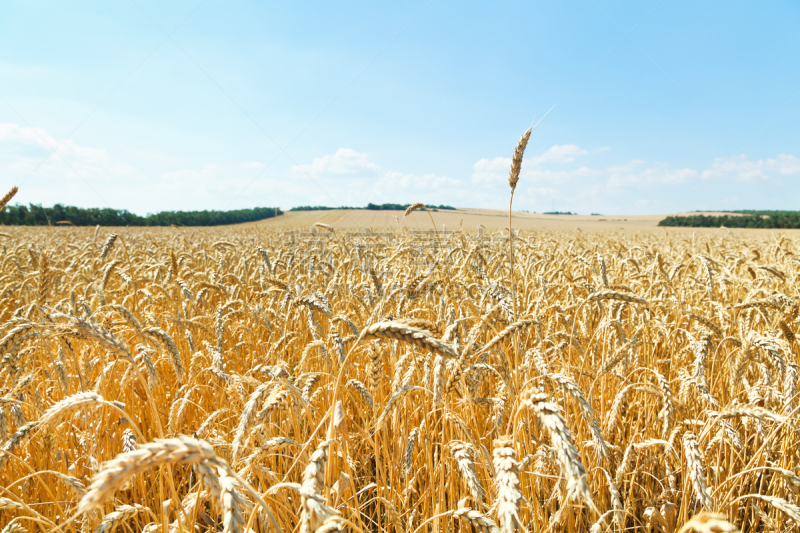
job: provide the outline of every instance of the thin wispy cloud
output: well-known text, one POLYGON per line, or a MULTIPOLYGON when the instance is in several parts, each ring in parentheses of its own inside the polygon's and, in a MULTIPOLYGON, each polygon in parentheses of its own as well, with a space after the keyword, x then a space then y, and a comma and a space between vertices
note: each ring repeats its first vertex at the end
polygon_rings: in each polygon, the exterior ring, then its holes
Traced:
POLYGON ((588 155, 588 151, 574 144, 568 144, 566 145, 554 145, 542 154, 533 157, 529 163, 533 165, 539 165, 549 163, 558 163, 562 164, 571 163, 578 157, 588 155))
MULTIPOLYGON (((246 202, 289 208, 296 205, 364 205, 369 203, 422 201, 471 207, 497 208, 505 202, 507 174, 511 159, 503 156, 481 157, 472 162, 469 176, 443 175, 432 172, 415 173, 403 168, 387 168, 371 154, 351 147, 340 147, 332 152, 295 165, 269 166, 258 160, 228 161, 187 161, 167 153, 141 157, 141 151, 134 151, 135 163, 101 146, 88 146, 69 140, 63 141, 44 128, 32 128, 13 123, 0 123, 0 171, 21 179, 40 165, 18 199, 24 201, 106 206, 140 198, 146 203, 146 212, 170 209, 224 209, 244 206, 246 202), (54 146, 59 146, 58 152, 39 165, 54 146)), ((715 158, 703 167, 674 166, 666 162, 635 159, 615 161, 613 149, 583 147, 572 142, 527 153, 522 166, 520 191, 516 206, 528 210, 549 210, 559 201, 561 210, 639 212, 658 210, 669 212, 686 206, 670 198, 678 188, 695 189, 706 182, 731 184, 722 209, 749 198, 746 187, 767 181, 791 179, 779 187, 794 190, 793 177, 800 174, 800 158, 784 152, 771 158, 751 160, 742 155, 715 158)))
POLYGON ((25 127, 14 123, 0 123, 0 147, 3 155, 11 157, 18 156, 17 163, 18 168, 22 168, 26 165, 35 164, 56 148, 56 153, 77 163, 85 165, 94 165, 107 163, 110 159, 105 149, 83 146, 77 144, 69 139, 62 141, 56 139, 44 128, 25 127))
POLYGON ((361 177, 366 177, 375 176, 380 170, 378 165, 369 160, 367 154, 358 152, 348 148, 340 148, 333 154, 316 158, 309 164, 303 164, 292 166, 289 171, 294 175, 299 176, 304 174, 312 177, 338 175, 349 175, 361 177))
POLYGON ((295 180, 302 182, 310 178, 314 181, 314 188, 321 188, 326 191, 334 191, 330 198, 323 200, 326 206, 333 200, 343 205, 365 205, 371 202, 409 203, 420 197, 428 202, 446 203, 448 196, 451 202, 455 194, 462 193, 463 184, 461 180, 431 173, 416 174, 393 169, 384 169, 367 154, 350 148, 338 148, 335 153, 312 159, 311 163, 292 166, 289 171, 295 180))
MULTIPOLYGON (((743 155, 715 158, 706 165, 697 167, 675 166, 663 161, 636 159, 611 162, 613 151, 607 149, 586 149, 575 144, 553 145, 543 152, 528 154, 523 163, 521 181, 531 185, 522 189, 518 205, 522 208, 551 210, 554 201, 562 201, 561 209, 586 212, 608 210, 624 213, 683 210, 688 207, 675 192, 699 190, 706 182, 728 184, 726 191, 735 193, 713 208, 744 208, 739 203, 750 196, 745 192, 747 187, 770 179, 777 190, 786 191, 798 188, 794 182, 785 183, 783 178, 800 174, 800 158, 787 154, 780 154, 774 158, 751 160, 743 155)), ((472 165, 471 182, 496 190, 494 197, 498 199, 507 175, 510 159, 505 157, 481 157, 472 165)))
POLYGON ((56 138, 45 129, 22 126, 14 123, 0 123, 0 164, 9 174, 25 177, 35 170, 38 175, 47 178, 59 178, 71 180, 79 179, 75 173, 82 177, 102 179, 133 176, 136 171, 132 165, 125 162, 115 161, 104 148, 81 145, 69 139, 65 140, 56 138), (55 148, 55 154, 48 156, 55 148))

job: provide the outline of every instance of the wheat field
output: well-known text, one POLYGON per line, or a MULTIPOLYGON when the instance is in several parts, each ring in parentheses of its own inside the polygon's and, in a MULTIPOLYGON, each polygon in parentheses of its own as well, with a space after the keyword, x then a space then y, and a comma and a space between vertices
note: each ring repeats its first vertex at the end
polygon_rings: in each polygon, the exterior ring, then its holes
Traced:
POLYGON ((800 257, 793 241, 771 235, 533 232, 516 235, 511 262, 507 232, 346 232, 321 225, 290 233, 250 228, 176 229, 5 228, 0 283, 0 525, 3 531, 122 532, 261 531, 466 532, 703 531, 796 531, 800 522, 798 462, 798 303, 796 289, 800 257))

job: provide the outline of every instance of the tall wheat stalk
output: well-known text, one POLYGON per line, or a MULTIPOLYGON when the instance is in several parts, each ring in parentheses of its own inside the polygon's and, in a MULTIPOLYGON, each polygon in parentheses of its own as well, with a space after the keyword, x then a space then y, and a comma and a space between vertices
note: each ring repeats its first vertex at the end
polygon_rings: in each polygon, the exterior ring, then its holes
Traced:
MULTIPOLYGON (((532 127, 523 133, 515 148, 511 164, 510 172, 508 180, 510 187, 509 214, 509 255, 510 271, 509 275, 514 319, 518 319, 517 306, 517 302, 514 275, 514 258, 512 212, 514 193, 518 182, 524 153, 532 131, 532 127)), ((515 336, 514 363, 515 367, 518 362, 518 348, 515 336)))

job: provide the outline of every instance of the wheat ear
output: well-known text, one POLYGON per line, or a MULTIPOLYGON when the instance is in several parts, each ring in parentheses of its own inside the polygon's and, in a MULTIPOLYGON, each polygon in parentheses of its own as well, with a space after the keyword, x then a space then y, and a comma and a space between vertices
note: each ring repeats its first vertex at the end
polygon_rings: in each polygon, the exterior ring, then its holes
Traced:
POLYGON ((727 521, 725 515, 701 511, 682 526, 678 533, 685 533, 693 530, 702 533, 733 533, 738 531, 737 527, 727 521))
POLYGON ((456 460, 460 471, 469 489, 476 507, 482 508, 484 503, 484 490, 477 475, 473 455, 472 445, 462 442, 451 443, 451 449, 456 460))
POLYGON ((19 190, 17 186, 13 186, 10 190, 5 196, 0 199, 0 212, 5 207, 12 198, 16 195, 19 190))
POLYGON ((327 440, 320 443, 311 458, 302 475, 302 483, 300 490, 302 501, 301 531, 315 531, 322 526, 326 519, 338 513, 326 505, 321 495, 324 485, 324 472, 328 457, 328 449, 335 440, 327 440))
POLYGON ((523 318, 516 322, 515 322, 504 329, 489 341, 476 355, 486 353, 488 352, 498 344, 502 342, 507 338, 514 334, 515 332, 523 330, 529 327, 540 323, 538 319, 534 318, 523 318))
POLYGON ((750 494, 737 498, 734 502, 746 498, 754 498, 761 499, 769 503, 774 507, 789 516, 796 524, 796 526, 800 526, 800 507, 787 501, 783 498, 758 494, 750 494))
POLYGON ((235 463, 239 455, 240 449, 243 444, 256 417, 258 407, 262 400, 267 394, 268 390, 274 385, 270 382, 258 386, 250 396, 246 404, 241 417, 240 422, 237 428, 232 447, 232 461, 235 463))
POLYGON ((696 496, 705 509, 711 511, 714 506, 714 502, 707 488, 705 481, 705 468, 698 445, 697 437, 692 433, 688 431, 683 434, 683 446, 689 472, 689 476, 696 496))
POLYGON ((426 391, 428 390, 418 386, 411 385, 407 385, 397 390, 388 401, 383 411, 376 422, 376 429, 380 429, 384 421, 394 410, 398 402, 407 394, 415 390, 426 391))
POLYGON ((453 350, 452 346, 436 338, 428 331, 408 326, 408 325, 401 322, 386 321, 373 324, 363 330, 360 336, 360 340, 372 338, 385 338, 392 339, 407 343, 429 351, 434 354, 442 355, 447 358, 458 359, 458 354, 453 350))
POLYGON ((478 510, 474 510, 468 507, 462 507, 453 513, 453 517, 462 520, 471 526, 473 531, 480 533, 500 533, 501 531, 495 523, 488 517, 483 514, 478 510))
POLYGON ((586 471, 582 463, 580 455, 574 445, 571 433, 563 417, 558 410, 556 405, 548 401, 548 395, 539 393, 532 395, 521 403, 535 412, 539 421, 548 431, 555 451, 567 480, 567 492, 568 496, 576 495, 594 510, 596 510, 586 478, 586 471))
POLYGON ((522 527, 519 515, 519 505, 523 498, 519 485, 519 466, 516 460, 516 452, 513 439, 507 435, 494 440, 493 463, 496 472, 495 483, 497 495, 494 505, 495 510, 498 517, 502 533, 512 533, 517 529, 522 527))
POLYGON ((81 513, 90 511, 100 506, 104 502, 117 490, 126 485, 134 475, 150 468, 171 463, 195 463, 206 462, 216 465, 225 463, 217 457, 212 447, 206 442, 182 436, 174 439, 157 439, 153 442, 144 444, 134 451, 121 454, 114 459, 104 464, 103 470, 95 476, 92 483, 78 505, 77 512, 81 513))
POLYGON ((645 299, 632 294, 611 290, 602 290, 593 293, 583 301, 586 303, 607 300, 616 300, 631 303, 636 303, 644 305, 649 305, 648 301, 645 299))
POLYGON ((105 533, 113 529, 117 525, 140 513, 148 510, 148 508, 137 504, 131 505, 122 505, 117 507, 115 511, 104 516, 99 526, 95 529, 94 533, 105 533))
POLYGON ((110 252, 114 244, 118 238, 118 234, 111 234, 106 241, 103 246, 101 254, 101 260, 106 258, 110 252))

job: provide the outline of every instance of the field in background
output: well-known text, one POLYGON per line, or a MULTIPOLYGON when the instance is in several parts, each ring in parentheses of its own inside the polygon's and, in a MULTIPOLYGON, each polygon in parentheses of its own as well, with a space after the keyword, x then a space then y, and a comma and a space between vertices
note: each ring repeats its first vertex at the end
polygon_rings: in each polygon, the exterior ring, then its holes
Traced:
POLYGON ((528 531, 674 531, 704 510, 716 512, 745 531, 788 531, 797 527, 798 401, 798 246, 778 232, 655 228, 659 217, 594 217, 515 215, 515 228, 555 230, 524 233, 515 241, 514 286, 510 278, 506 215, 496 211, 433 212, 448 232, 432 235, 426 213, 412 212, 398 233, 392 212, 300 212, 267 221, 220 228, 120 228, 118 239, 106 228, 2 228, 0 364, 0 525, 44 531, 149 531, 371 531, 392 532, 513 530, 520 524, 528 531))
MULTIPOLYGON (((776 235, 800 235, 800 230, 789 229, 711 228, 677 227, 659 227, 658 223, 669 215, 550 215, 514 212, 513 225, 518 231, 593 232, 614 232, 621 231, 662 234, 666 233, 747 235, 756 236, 768 233, 776 235)), ((278 218, 243 224, 242 227, 286 229, 307 229, 317 222, 328 224, 341 230, 348 229, 371 228, 376 230, 431 229, 431 220, 423 210, 415 211, 404 219, 402 211, 331 210, 321 211, 288 212, 278 218)), ((490 232, 508 228, 508 211, 466 208, 464 209, 431 212, 438 229, 456 230, 461 229, 466 232, 476 232, 481 224, 490 232)))
MULTIPOLYGON (((278 226, 308 227, 319 221, 340 228, 370 227, 375 228, 398 228, 398 221, 402 222, 401 227, 421 229, 429 229, 431 225, 430 219, 424 211, 419 210, 412 213, 404 220, 402 211, 333 210, 325 211, 288 212, 279 218, 251 223, 253 225, 269 227, 278 226)), ((512 215, 516 229, 571 230, 578 228, 593 231, 622 228, 632 229, 655 228, 662 216, 657 215, 633 216, 544 215, 516 212, 512 215)), ((431 212, 440 231, 443 223, 446 229, 472 231, 476 231, 479 225, 483 225, 488 231, 508 227, 508 211, 466 208, 462 209, 431 212)))

